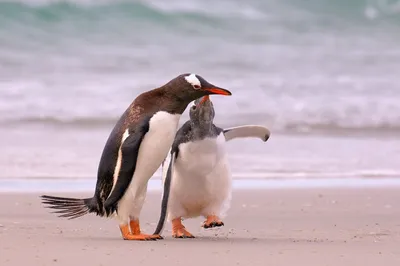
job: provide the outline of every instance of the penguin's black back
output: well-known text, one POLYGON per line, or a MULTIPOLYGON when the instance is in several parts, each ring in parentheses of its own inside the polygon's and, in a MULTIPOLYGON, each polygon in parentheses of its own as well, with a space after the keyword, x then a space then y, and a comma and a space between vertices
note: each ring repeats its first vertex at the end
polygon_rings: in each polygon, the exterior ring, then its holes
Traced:
POLYGON ((97 181, 94 195, 93 200, 95 200, 96 206, 101 215, 103 215, 103 205, 106 200, 110 194, 113 186, 114 171, 116 166, 118 157, 118 153, 121 143, 123 132, 123 126, 126 119, 128 110, 126 110, 114 127, 109 136, 104 147, 99 163, 97 177, 97 181))

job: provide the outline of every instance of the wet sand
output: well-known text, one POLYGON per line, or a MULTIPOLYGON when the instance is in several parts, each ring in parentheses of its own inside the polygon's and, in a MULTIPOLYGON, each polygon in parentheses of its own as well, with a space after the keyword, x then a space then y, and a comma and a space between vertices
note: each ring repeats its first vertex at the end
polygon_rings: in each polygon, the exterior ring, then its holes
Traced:
MULTIPOLYGON (((204 230, 200 228, 201 218, 185 221, 188 230, 195 235, 196 239, 172 239, 169 223, 163 232, 164 240, 148 242, 126 241, 122 240, 115 220, 101 218, 91 215, 75 220, 65 220, 57 217, 42 207, 37 194, 0 194, 0 266, 35 265, 195 265, 303 265, 311 266, 335 265, 373 265, 400 266, 400 189, 359 189, 247 190, 234 190, 232 205, 228 215, 224 220, 225 226, 219 229, 204 230)), ((160 192, 150 192, 143 210, 142 229, 147 233, 154 231, 159 212, 160 192)), ((50 193, 55 195, 88 197, 88 193, 74 194, 50 193)))

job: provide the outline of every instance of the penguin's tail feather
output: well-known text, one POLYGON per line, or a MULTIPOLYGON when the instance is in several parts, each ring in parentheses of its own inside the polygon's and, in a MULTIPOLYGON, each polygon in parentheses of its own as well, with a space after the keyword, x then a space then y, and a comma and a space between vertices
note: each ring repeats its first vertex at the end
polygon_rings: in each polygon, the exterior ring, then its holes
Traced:
POLYGON ((75 198, 55 197, 56 196, 41 195, 42 203, 48 208, 54 209, 54 213, 58 214, 58 217, 68 218, 69 219, 73 219, 78 218, 87 214, 91 212, 96 212, 95 208, 92 207, 93 198, 79 199, 75 198))

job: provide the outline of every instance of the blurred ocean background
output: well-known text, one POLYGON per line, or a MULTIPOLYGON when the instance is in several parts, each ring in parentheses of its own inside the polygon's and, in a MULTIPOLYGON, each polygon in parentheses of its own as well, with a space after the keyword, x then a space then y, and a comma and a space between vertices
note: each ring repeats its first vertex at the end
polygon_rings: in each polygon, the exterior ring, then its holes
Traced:
MULTIPOLYGON (((270 128, 272 135, 266 144, 257 139, 235 140, 228 144, 234 178, 267 178, 271 179, 364 177, 369 178, 400 177, 400 1, 378 0, 171 0, 125 1, 113 0, 53 0, 0 1, 0 178, 96 178, 98 163, 106 140, 117 119, 139 93, 164 84, 181 73, 191 72, 201 75, 209 81, 234 92, 232 97, 212 96, 216 110, 216 124, 223 127, 245 124, 261 124, 270 128)), ((181 124, 188 118, 187 110, 181 120, 181 124)))

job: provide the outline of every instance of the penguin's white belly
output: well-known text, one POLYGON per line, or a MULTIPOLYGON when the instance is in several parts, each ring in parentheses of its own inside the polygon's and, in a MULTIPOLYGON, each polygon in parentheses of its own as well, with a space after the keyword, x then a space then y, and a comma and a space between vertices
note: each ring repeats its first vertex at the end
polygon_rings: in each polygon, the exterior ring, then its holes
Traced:
POLYGON ((119 204, 121 207, 120 213, 129 213, 130 218, 138 218, 146 196, 148 181, 159 167, 167 155, 175 136, 179 121, 180 115, 173 115, 166 112, 158 112, 150 119, 148 132, 145 135, 140 145, 135 171, 131 182, 125 194, 119 204), (122 210, 122 206, 124 206, 125 211, 122 210))
POLYGON ((225 152, 225 138, 222 133, 216 138, 208 138, 198 141, 184 143, 179 146, 179 156, 175 163, 172 179, 170 197, 169 219, 173 219, 177 217, 195 217, 201 215, 206 216, 212 214, 222 216, 224 211, 228 208, 227 204, 230 199, 231 187, 231 176, 225 152))
POLYGON ((183 174, 195 174, 201 176, 205 176, 211 173, 219 162, 225 155, 225 140, 222 134, 216 138, 208 138, 198 141, 190 142, 179 145, 179 155, 180 157, 175 166, 178 171, 183 174))

